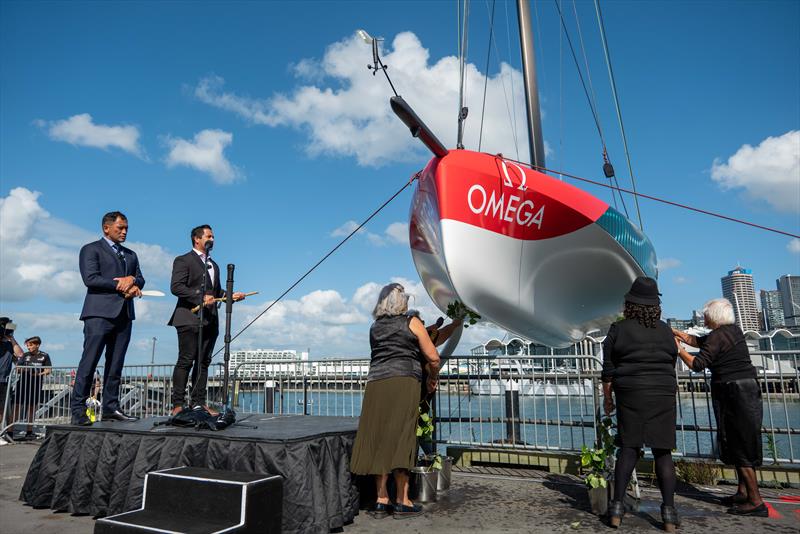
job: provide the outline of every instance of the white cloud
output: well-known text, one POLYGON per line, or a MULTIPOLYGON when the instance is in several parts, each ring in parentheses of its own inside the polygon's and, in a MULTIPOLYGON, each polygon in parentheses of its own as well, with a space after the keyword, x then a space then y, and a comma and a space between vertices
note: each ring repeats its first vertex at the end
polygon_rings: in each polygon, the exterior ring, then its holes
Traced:
POLYGON ((170 150, 166 162, 168 167, 181 166, 188 166, 211 175, 215 182, 222 184, 229 184, 242 177, 241 171, 230 163, 223 152, 233 142, 233 134, 224 131, 213 129, 206 129, 195 134, 193 141, 177 138, 167 137, 165 141, 170 150))
MULTIPOLYGON (((173 261, 175 256, 166 250, 160 245, 150 244, 139 242, 126 242, 125 246, 136 252, 138 258, 140 263, 140 268, 146 279, 163 279, 168 280, 171 276, 173 261)), ((156 289, 149 284, 147 289, 156 289)))
POLYGON ((795 238, 790 240, 787 244, 787 250, 792 253, 795 254, 800 254, 800 239, 795 238))
MULTIPOLYGON (((378 234, 369 232, 363 227, 356 233, 365 237, 369 243, 375 246, 385 246, 389 244, 409 245, 408 227, 408 223, 400 222, 396 222, 389 225, 382 234, 378 234)), ((330 233, 331 237, 344 237, 349 235, 358 227, 358 223, 352 220, 348 220, 330 233)))
POLYGON ((409 245, 409 228, 408 223, 402 222, 396 222, 389 225, 385 231, 385 233, 391 241, 400 244, 409 245))
MULTIPOLYGON (((344 237, 352 233, 359 226, 358 223, 352 220, 348 220, 340 226, 332 231, 330 235, 333 237, 344 237)), ((366 232, 362 228, 358 233, 366 232)))
POLYGON ((723 164, 718 158, 714 161, 711 172, 712 179, 724 189, 744 189, 748 197, 768 203, 777 210, 789 213, 800 213, 800 130, 794 130, 777 137, 768 137, 757 146, 744 145, 723 164))
POLYGON ((660 258, 657 263, 657 267, 659 271, 663 271, 679 267, 683 263, 679 260, 674 258, 660 258))
POLYGON ((121 126, 115 126, 95 124, 91 115, 87 113, 83 113, 58 121, 52 121, 36 120, 35 124, 46 129, 50 139, 66 142, 78 146, 85 146, 104 149, 117 148, 140 157, 144 158, 145 154, 139 143, 140 132, 136 126, 127 125, 121 126))
MULTIPOLYGON (((13 315, 14 321, 27 332, 56 331, 71 331, 77 333, 82 332, 82 324, 79 320, 79 313, 36 313, 20 312, 13 315)), ((33 335, 42 335, 40 334, 30 334, 33 335)))
MULTIPOLYGON (((367 282, 356 289, 351 298, 347 299, 335 290, 315 290, 295 300, 285 300, 278 303, 268 312, 259 318, 235 343, 235 350, 250 348, 284 348, 300 350, 311 348, 312 355, 363 357, 369 357, 369 330, 372 320, 370 315, 381 289, 385 283, 400 282, 411 296, 408 307, 419 310, 424 321, 432 322, 444 314, 437 309, 428 296, 421 282, 393 276, 390 280, 379 282, 367 282)), ((467 354, 470 348, 485 341, 491 337, 503 337, 505 332, 488 323, 480 323, 464 331, 458 353, 467 354)), ((239 317, 245 316, 240 327, 253 320, 269 303, 254 304, 249 299, 238 305, 239 317)))
POLYGON ((673 279, 674 283, 675 283, 679 285, 683 285, 689 282, 689 279, 685 277, 681 276, 678 276, 673 279))
MULTIPOLYGON (((358 37, 352 36, 330 45, 321 60, 305 58, 293 66, 294 73, 307 84, 298 86, 289 94, 277 94, 261 99, 225 91, 224 79, 214 76, 202 79, 194 89, 195 97, 208 104, 234 113, 251 123, 269 126, 288 126, 308 133, 306 152, 312 156, 323 154, 355 157, 360 165, 378 166, 397 161, 407 161, 424 157, 427 152, 391 111, 388 102, 390 91, 384 80, 375 77, 364 66, 371 59, 370 50, 358 37)), ((446 56, 431 64, 428 51, 412 32, 401 32, 381 54, 399 92, 447 146, 455 146, 456 114, 459 89, 459 63, 456 56, 446 56)), ((524 160, 528 157, 524 98, 522 90, 511 91, 512 85, 520 89, 523 84, 520 72, 503 63, 499 72, 489 77, 481 149, 488 152, 500 152, 524 160)), ((478 145, 481 103, 485 77, 473 63, 466 66, 466 104, 472 112, 466 122, 464 142, 467 147, 477 149, 478 145)))
MULTIPOLYGON (((79 302, 86 292, 78 270, 78 256, 81 245, 99 239, 99 234, 76 226, 54 217, 42 207, 39 201, 42 193, 21 187, 10 190, 8 197, 0 197, 0 277, 2 281, 0 288, 0 301, 24 301, 39 298, 67 302, 79 302)), ((151 287, 154 280, 169 278, 173 256, 160 246, 145 243, 127 242, 128 246, 137 253, 145 277, 151 287)))

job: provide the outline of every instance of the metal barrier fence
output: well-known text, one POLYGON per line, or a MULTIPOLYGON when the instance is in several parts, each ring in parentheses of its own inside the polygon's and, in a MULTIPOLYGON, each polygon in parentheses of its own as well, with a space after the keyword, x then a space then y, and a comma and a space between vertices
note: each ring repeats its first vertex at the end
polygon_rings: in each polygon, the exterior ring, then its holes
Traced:
MULTIPOLYGON (((45 426, 53 424, 69 424, 71 417, 70 405, 75 378, 76 367, 31 367, 15 366, 10 374, 0 422, 0 428, 4 432, 11 427, 24 426, 29 432, 41 434, 45 426)), ((140 417, 161 416, 170 414, 171 377, 173 365, 124 366, 119 394, 120 407, 122 411, 140 417)), ((97 400, 97 418, 101 416, 99 402, 102 398, 102 389, 104 368, 99 366, 95 375, 94 384, 90 391, 90 397, 97 400)))
MULTIPOLYGON (((515 449, 545 449, 575 451, 586 445, 593 446, 602 406, 600 378, 601 359, 598 344, 586 345, 584 354, 505 357, 477 356, 449 358, 443 368, 432 408, 435 415, 434 441, 440 446, 455 445, 515 449)), ((243 363, 232 370, 230 403, 243 416, 252 413, 302 414, 328 416, 356 416, 360 414, 369 359, 243 363)), ((764 412, 763 434, 765 462, 800 463, 800 351, 750 351, 761 377, 764 412)), ((68 368, 52 368, 50 375, 31 379, 24 368, 13 369, 2 421, 19 425, 32 425, 35 431, 48 424, 69 423, 69 402, 75 370, 68 368), (32 415, 28 405, 35 406, 32 415)), ((713 457, 716 444, 716 428, 707 373, 676 372, 679 385, 677 404, 677 454, 692 457, 713 457)), ((125 366, 120 394, 122 411, 142 417, 170 414, 172 365, 125 366)), ((208 399, 223 402, 219 369, 209 377, 208 399)))

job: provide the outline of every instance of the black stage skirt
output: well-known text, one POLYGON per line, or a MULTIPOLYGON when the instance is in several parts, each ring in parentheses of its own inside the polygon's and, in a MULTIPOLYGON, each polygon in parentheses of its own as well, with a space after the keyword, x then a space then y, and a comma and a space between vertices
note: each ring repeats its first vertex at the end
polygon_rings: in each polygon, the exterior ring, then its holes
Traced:
POLYGON ((720 460, 727 465, 746 467, 757 467, 762 465, 763 458, 761 432, 763 411, 761 387, 755 378, 748 378, 723 382, 712 382, 711 392, 713 407, 717 424, 717 442, 720 460))
POLYGON ((646 446, 652 448, 673 450, 676 446, 676 383, 668 383, 656 386, 634 386, 624 387, 614 383, 614 392, 616 401, 618 432, 622 447, 640 448, 646 446))

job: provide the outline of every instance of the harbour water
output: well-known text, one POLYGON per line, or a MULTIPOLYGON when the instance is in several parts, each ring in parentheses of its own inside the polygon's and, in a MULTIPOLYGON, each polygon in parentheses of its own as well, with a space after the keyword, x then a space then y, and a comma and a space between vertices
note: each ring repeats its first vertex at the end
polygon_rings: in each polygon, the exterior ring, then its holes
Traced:
MULTIPOLYGON (((521 421, 517 446, 530 448, 574 451, 594 443, 595 404, 592 396, 564 397, 538 396, 522 396, 520 400, 518 413, 514 418, 521 421)), ((501 444, 507 441, 506 398, 498 395, 472 395, 467 392, 451 393, 441 392, 437 397, 435 409, 439 421, 436 427, 436 438, 442 450, 447 445, 476 445, 501 444)), ((362 391, 287 390, 272 393, 273 404, 270 410, 266 392, 243 392, 239 394, 236 409, 241 412, 265 413, 271 411, 275 413, 344 416, 358 416, 361 410, 362 391)), ((765 465, 775 460, 800 459, 800 401, 773 395, 763 401, 764 413, 763 451, 765 465)), ((709 397, 704 392, 693 395, 679 395, 676 453, 692 457, 711 457, 716 436, 713 411, 709 397)))

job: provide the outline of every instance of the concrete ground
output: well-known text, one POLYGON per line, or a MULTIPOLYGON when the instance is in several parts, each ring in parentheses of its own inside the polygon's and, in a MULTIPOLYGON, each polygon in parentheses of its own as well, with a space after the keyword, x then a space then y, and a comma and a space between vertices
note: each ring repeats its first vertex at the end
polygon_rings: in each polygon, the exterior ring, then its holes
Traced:
MULTIPOLYGON (((390 530, 393 534, 416 533, 462 533, 474 530, 486 533, 536 533, 613 532, 600 519, 590 513, 585 487, 576 478, 535 471, 488 468, 469 468, 453 473, 452 488, 435 503, 426 505, 426 515, 417 518, 401 520, 391 518, 375 519, 362 512, 353 523, 344 528, 344 534, 369 533, 390 530)), ((732 487, 712 488, 680 486, 676 504, 683 521, 680 534, 706 533, 715 531, 741 534, 762 532, 767 533, 800 532, 800 502, 796 502, 800 490, 764 490, 763 494, 771 508, 771 518, 741 518, 729 515, 716 501, 719 496, 731 492, 732 487)), ((33 509, 17 500, 28 466, 39 446, 35 442, 0 446, 0 531, 4 534, 67 534, 92 532, 94 521, 91 517, 33 509)), ((623 520, 622 533, 652 533, 660 530, 660 495, 652 488, 644 488, 638 511, 628 513, 623 520)))

